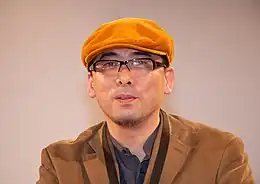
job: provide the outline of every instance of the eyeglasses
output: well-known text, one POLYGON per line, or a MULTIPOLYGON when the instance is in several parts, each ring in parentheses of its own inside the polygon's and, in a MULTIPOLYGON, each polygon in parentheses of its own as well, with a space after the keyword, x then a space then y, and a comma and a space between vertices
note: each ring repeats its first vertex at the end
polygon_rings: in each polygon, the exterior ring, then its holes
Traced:
POLYGON ((137 59, 125 60, 127 61, 113 60, 99 60, 95 62, 91 65, 89 67, 89 71, 101 72, 102 73, 105 75, 112 75, 117 73, 117 71, 118 73, 124 64, 128 70, 134 75, 138 75, 138 76, 147 74, 151 71, 155 70, 155 69, 163 67, 167 67, 167 65, 166 64, 157 62, 150 58, 135 58, 137 59))

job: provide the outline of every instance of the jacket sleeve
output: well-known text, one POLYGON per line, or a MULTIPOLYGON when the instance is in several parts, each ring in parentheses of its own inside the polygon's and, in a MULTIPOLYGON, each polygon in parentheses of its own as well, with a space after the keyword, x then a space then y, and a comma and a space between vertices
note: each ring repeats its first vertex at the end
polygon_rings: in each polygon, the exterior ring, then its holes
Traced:
POLYGON ((45 148, 42 150, 41 157, 41 164, 39 168, 39 178, 37 182, 36 180, 36 184, 59 184, 54 167, 49 154, 47 148, 45 148))
POLYGON ((217 178, 217 183, 220 184, 254 184, 254 180, 252 175, 252 171, 249 165, 248 160, 248 156, 244 151, 244 145, 241 139, 237 137, 234 137, 227 146, 223 153, 222 159, 220 165, 217 178))

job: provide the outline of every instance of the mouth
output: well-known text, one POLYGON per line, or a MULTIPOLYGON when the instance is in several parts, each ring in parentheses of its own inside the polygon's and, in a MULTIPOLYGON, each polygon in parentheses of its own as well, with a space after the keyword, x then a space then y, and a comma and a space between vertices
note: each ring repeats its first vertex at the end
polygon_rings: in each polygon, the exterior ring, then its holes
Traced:
POLYGON ((138 98, 132 95, 125 94, 122 94, 118 95, 114 98, 121 103, 128 103, 133 101, 137 99, 138 98))

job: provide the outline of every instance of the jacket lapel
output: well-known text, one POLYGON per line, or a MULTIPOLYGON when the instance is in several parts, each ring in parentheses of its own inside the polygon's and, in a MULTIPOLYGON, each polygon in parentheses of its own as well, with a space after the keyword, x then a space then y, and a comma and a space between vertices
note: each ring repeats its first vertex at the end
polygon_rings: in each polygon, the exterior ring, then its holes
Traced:
POLYGON ((189 126, 183 126, 182 122, 170 115, 166 115, 165 111, 164 113, 163 111, 164 117, 164 119, 165 123, 169 123, 170 140, 168 150, 165 161, 164 168, 161 174, 160 183, 169 183, 169 181, 173 182, 178 180, 178 175, 186 162, 189 155, 192 151, 194 147, 197 143, 196 134, 196 130, 191 129, 187 128, 189 126))
POLYGON ((172 182, 177 179, 178 174, 182 168, 191 150, 191 148, 189 147, 187 147, 180 142, 179 142, 177 138, 173 136, 171 136, 171 138, 167 154, 165 161, 164 168, 161 174, 160 183, 167 183, 170 181, 172 182))
POLYGON ((87 150, 83 151, 83 156, 82 154, 85 169, 87 174, 88 180, 89 180, 91 184, 109 184, 109 180, 107 172, 106 164, 105 163, 104 154, 102 146, 102 131, 104 127, 104 125, 102 125, 102 126, 92 138, 90 139, 89 144, 93 150, 93 152, 91 155, 87 150))
POLYGON ((151 177, 155 164, 156 159, 159 149, 160 144, 164 144, 160 142, 160 137, 163 136, 162 134, 168 133, 170 137, 168 148, 166 156, 163 169, 160 178, 160 183, 171 183, 178 179, 178 174, 181 170, 184 164, 187 159, 189 154, 192 150, 195 139, 195 136, 191 141, 192 130, 185 129, 181 122, 170 115, 166 114, 162 109, 160 116, 162 123, 168 123, 169 130, 165 132, 163 130, 163 126, 161 126, 158 132, 158 135, 154 143, 154 147, 152 152, 152 156, 150 160, 149 167, 148 167, 145 179, 145 184, 149 184, 153 181, 150 181, 151 177))

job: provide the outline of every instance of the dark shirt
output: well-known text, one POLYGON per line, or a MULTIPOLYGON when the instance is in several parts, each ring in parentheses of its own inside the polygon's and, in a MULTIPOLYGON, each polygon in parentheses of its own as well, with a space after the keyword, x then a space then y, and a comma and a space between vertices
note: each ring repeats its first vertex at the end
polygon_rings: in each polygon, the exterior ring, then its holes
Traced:
POLYGON ((143 147, 145 154, 146 154, 143 160, 143 161, 140 162, 137 156, 133 155, 129 150, 129 149, 124 147, 111 136, 110 135, 111 139, 113 145, 114 145, 116 157, 118 162, 119 169, 120 175, 120 184, 143 184, 145 176, 151 156, 154 142, 158 131, 158 127, 149 137, 146 141, 143 147))

